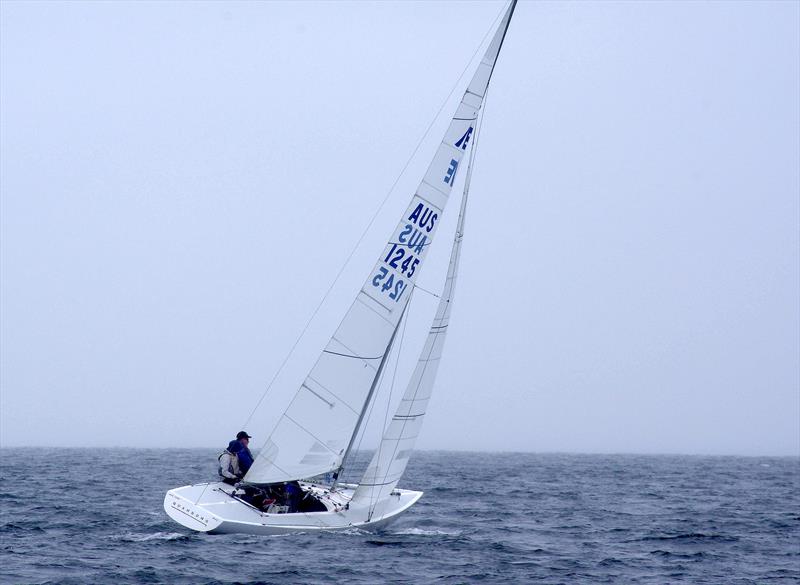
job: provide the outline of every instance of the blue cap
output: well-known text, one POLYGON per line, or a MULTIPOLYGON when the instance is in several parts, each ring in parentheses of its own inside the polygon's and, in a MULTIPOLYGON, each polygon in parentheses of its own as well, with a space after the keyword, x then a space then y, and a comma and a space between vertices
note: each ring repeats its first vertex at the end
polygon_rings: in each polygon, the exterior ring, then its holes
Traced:
POLYGON ((240 442, 237 440, 231 440, 228 445, 227 450, 232 453, 237 453, 242 450, 242 446, 240 442))

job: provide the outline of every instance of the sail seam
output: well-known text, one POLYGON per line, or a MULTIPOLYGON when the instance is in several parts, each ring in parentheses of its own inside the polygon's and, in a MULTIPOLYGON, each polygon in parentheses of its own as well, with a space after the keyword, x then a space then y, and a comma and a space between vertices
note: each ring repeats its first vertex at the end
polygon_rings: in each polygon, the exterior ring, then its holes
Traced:
POLYGON ((333 351, 325 349, 323 353, 344 357, 356 359, 367 360, 377 360, 382 359, 383 355, 372 357, 368 357, 351 354, 347 354, 333 351))
MULTIPOLYGON (((345 354, 337 354, 346 357, 357 357, 355 351, 334 334, 331 338, 331 340, 336 342, 353 355, 349 356, 345 354)), ((326 349, 322 352, 335 353, 337 352, 330 351, 326 349)), ((364 360, 375 358, 360 358, 364 360)), ((372 364, 366 364, 373 368, 372 364)), ((382 359, 383 356, 381 356, 377 359, 382 359)))
POLYGON ((376 310, 374 306, 371 305, 364 302, 363 298, 368 299, 379 306, 385 310, 390 310, 378 301, 369 295, 365 293, 362 289, 356 299, 366 308, 372 311, 381 318, 388 323, 394 327, 394 323, 387 316, 376 310))
POLYGON ((449 192, 440 188, 440 187, 431 183, 426 179, 423 179, 422 183, 423 183, 427 185, 431 188, 437 191, 446 197, 449 197, 449 192))
MULTIPOLYGON (((429 206, 434 208, 439 209, 439 206, 435 204, 427 198, 419 193, 415 193, 416 198, 417 197, 429 206)), ((423 180, 423 183, 428 184, 427 181, 423 180)), ((434 185, 429 185, 433 188, 436 188, 432 186, 434 185)))

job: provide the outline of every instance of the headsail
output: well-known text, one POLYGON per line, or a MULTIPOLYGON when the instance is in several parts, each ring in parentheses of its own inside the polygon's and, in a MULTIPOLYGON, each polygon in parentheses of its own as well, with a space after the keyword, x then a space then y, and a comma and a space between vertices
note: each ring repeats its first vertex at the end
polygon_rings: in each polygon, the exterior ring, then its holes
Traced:
POLYGON ((251 483, 271 483, 315 476, 338 469, 355 430, 372 386, 410 296, 409 288, 414 285, 436 232, 463 157, 473 137, 476 121, 514 6, 514 0, 506 13, 462 99, 441 143, 411 201, 370 274, 341 323, 278 422, 244 480, 251 483))
POLYGON ((460 259, 470 179, 472 168, 471 163, 467 170, 467 176, 446 278, 435 315, 415 369, 396 411, 383 435, 381 442, 353 496, 352 503, 362 504, 371 508, 381 504, 394 489, 404 472, 421 427, 434 384, 442 354, 452 308, 452 302, 460 259))

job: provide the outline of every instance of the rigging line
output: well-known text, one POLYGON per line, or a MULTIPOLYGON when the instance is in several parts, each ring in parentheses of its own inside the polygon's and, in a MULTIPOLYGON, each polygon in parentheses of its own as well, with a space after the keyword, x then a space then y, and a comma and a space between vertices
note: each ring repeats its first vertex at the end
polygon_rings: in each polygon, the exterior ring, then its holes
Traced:
MULTIPOLYGON (((383 437, 389 427, 387 422, 392 402, 392 397, 395 386, 398 368, 403 346, 404 339, 407 325, 410 318, 414 289, 412 289, 407 305, 409 308, 404 322, 400 340, 398 346, 392 380, 389 389, 389 394, 386 405, 381 433, 381 437, 378 444, 376 459, 379 463, 383 441, 383 437)), ((372 498, 374 494, 371 490, 370 495, 370 502, 368 519, 371 519, 373 508, 373 502, 372 498)), ((376 476, 377 474, 377 466, 376 468, 376 476)))
MULTIPOLYGON (((406 319, 403 323, 403 327, 401 331, 401 337, 396 356, 395 371, 395 375, 400 357, 400 353, 405 333, 405 329, 411 312, 411 304, 413 300, 413 295, 414 291, 413 286, 407 302, 404 318, 406 319)), ((359 439, 354 452, 358 454, 361 450, 361 445, 364 438, 367 425, 371 419, 375 404, 378 400, 373 400, 370 405, 366 418, 365 424, 362 428, 359 439)), ((383 372, 376 395, 379 394, 384 382, 383 372)), ((349 467, 354 468, 358 457, 354 455, 354 464, 349 467)), ((390 387, 389 401, 391 402, 391 389, 390 387)))
MULTIPOLYGON (((468 200, 471 176, 473 171, 476 158, 477 149, 488 100, 489 88, 487 88, 481 108, 480 117, 476 128, 475 137, 471 149, 470 156, 462 200, 463 216, 461 226, 457 226, 457 232, 455 236, 458 242, 458 247, 456 252, 454 278, 457 274, 458 268, 462 252, 460 241, 463 237, 467 209, 466 205, 468 200)), ((403 437, 406 426, 410 419, 407 418, 402 421, 402 427, 398 437, 403 437)), ((388 464, 382 479, 385 485, 390 482, 386 482, 389 475, 390 466, 388 464)), ((374 507, 377 503, 373 504, 372 493, 370 499, 369 518, 374 512, 374 507)), ((391 461, 395 457, 400 444, 400 440, 396 440, 391 461)), ((454 292, 454 284, 449 291, 448 310, 452 305, 449 304, 454 292)), ((430 356, 436 344, 431 344, 431 353, 428 354, 425 365, 426 369, 430 361, 430 356)), ((419 383, 412 398, 412 405, 415 400, 420 387, 419 383)), ((377 466, 376 473, 373 481, 377 480, 377 466)), ((440 333, 444 333, 444 331, 437 331, 436 334, 440 333)), ((451 315, 447 314, 448 322, 451 315)), ((445 287, 447 284, 447 277, 445 280, 445 287)), ((424 378, 424 369, 423 376, 420 381, 424 378)))
POLYGON ((504 8, 495 18, 445 99, 434 116, 384 198, 374 213, 367 226, 359 237, 331 284, 314 310, 286 356, 242 426, 245 429, 269 392, 277 378, 283 370, 300 341, 307 332, 308 328, 336 284, 369 230, 370 229, 403 175, 407 169, 456 89, 460 84, 462 79, 472 64, 486 40, 494 29, 494 26, 505 10, 504 8))
MULTIPOLYGON (((352 459, 353 463, 346 468, 343 468, 340 473, 342 476, 342 480, 344 480, 346 474, 349 474, 349 470, 356 467, 356 463, 358 460, 358 453, 360 453, 361 447, 364 438, 366 427, 366 423, 360 430, 357 444, 354 449, 352 459)), ((375 402, 373 399, 370 403, 366 417, 366 422, 370 421, 375 402)), ((381 372, 381 377, 378 383, 380 388, 383 383, 384 371, 381 372)), ((409 303, 411 298, 409 297, 409 303)))
POLYGON ((414 285, 414 289, 418 289, 436 298, 440 298, 440 295, 433 292, 415 283, 414 285))
POLYGON ((365 398, 357 421, 352 431, 349 442, 336 470, 336 477, 330 489, 333 491, 338 481, 338 476, 343 473, 345 469, 353 465, 345 466, 350 457, 356 457, 354 448, 359 447, 363 440, 367 422, 371 417, 375 402, 375 398, 383 383, 386 367, 392 356, 391 352, 404 315, 408 307, 409 296, 406 300, 397 322, 394 326, 391 337, 384 352, 384 356, 374 377, 369 390, 365 398))
POLYGON ((398 323, 395 325, 385 350, 383 358, 374 377, 366 396, 360 413, 353 429, 347 446, 340 460, 336 471, 337 477, 330 489, 334 490, 338 476, 345 467, 345 464, 350 456, 359 434, 364 427, 364 421, 373 406, 376 393, 379 389, 382 379, 382 375, 391 356, 391 351, 394 345, 400 325, 408 307, 409 296, 406 301, 398 318, 398 323))
MULTIPOLYGON (((494 28, 495 23, 499 20, 505 9, 500 10, 451 89, 448 95, 442 103, 408 159, 353 248, 328 289, 308 319, 299 335, 244 423, 241 428, 246 428, 254 414, 269 392, 277 378, 280 374, 316 315, 338 280, 368 231, 383 208, 392 192, 410 164, 423 142, 430 132, 434 124, 490 34, 494 28)), ((471 149, 468 176, 471 175, 489 93, 488 85, 480 109, 480 117, 471 149)), ((425 292, 439 298, 439 296, 415 284, 410 294, 408 304, 411 303, 415 289, 419 288, 425 292)), ((195 505, 199 503, 210 483, 207 483, 196 500, 195 505)), ((262 445, 262 449, 272 437, 272 431, 262 445)), ((359 450, 364 436, 362 432, 358 447, 359 450)), ((285 473, 273 460, 272 465, 285 473)), ((369 419, 374 405, 374 401, 370 408, 369 419)), ((370 509, 369 516, 373 513, 375 509, 370 509)), ((399 443, 395 446, 394 454, 397 450, 399 443)), ((405 427, 406 419, 403 423, 403 429, 401 435, 405 427)), ((463 225, 462 232, 458 237, 463 237, 463 225)), ((384 479, 389 475, 387 470, 384 479)), ((459 258, 461 252, 459 248, 459 258)), ((412 401, 416 398, 416 393, 412 401)))

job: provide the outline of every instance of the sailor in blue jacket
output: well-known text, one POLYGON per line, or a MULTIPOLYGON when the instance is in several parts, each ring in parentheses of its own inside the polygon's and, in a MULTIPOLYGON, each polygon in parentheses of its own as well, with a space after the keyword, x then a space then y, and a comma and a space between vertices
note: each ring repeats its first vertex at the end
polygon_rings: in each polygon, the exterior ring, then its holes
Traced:
POLYGON ((248 447, 250 438, 253 438, 244 431, 240 431, 236 436, 237 441, 241 444, 242 448, 237 454, 240 468, 242 475, 246 474, 253 463, 254 459, 252 454, 248 447))

